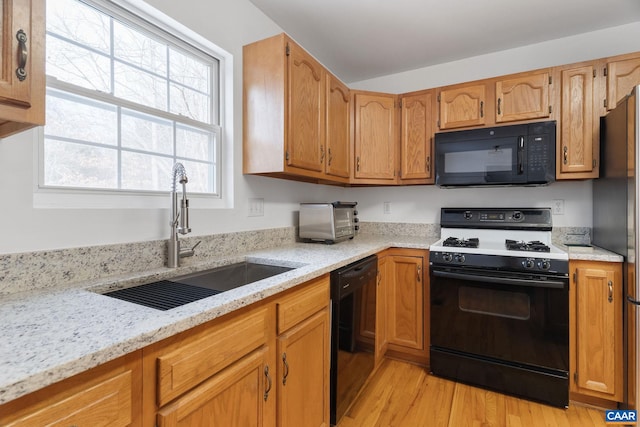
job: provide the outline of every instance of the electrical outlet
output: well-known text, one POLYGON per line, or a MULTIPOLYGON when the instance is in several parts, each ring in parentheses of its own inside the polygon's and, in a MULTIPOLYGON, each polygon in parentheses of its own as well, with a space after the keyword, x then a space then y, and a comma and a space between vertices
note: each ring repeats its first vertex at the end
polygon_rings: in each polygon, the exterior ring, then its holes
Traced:
POLYGON ((252 217, 259 216, 263 216, 264 214, 264 199, 262 198, 250 198, 248 201, 248 216, 252 217))
POLYGON ((552 202, 552 213, 555 215, 564 215, 564 200, 562 199, 554 199, 552 202))
POLYGON ((386 214, 391 214, 391 203, 389 202, 383 202, 383 213, 386 214))

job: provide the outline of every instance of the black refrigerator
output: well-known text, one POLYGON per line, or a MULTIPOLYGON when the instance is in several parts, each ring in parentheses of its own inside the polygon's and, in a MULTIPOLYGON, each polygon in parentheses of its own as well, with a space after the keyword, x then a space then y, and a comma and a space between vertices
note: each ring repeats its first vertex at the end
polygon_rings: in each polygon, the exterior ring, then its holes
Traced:
POLYGON ((593 244, 624 256, 623 278, 624 352, 626 378, 624 404, 625 408, 640 410, 640 363, 639 359, 640 339, 640 290, 636 270, 639 254, 639 196, 640 184, 638 170, 638 143, 640 87, 639 85, 611 111, 601 119, 601 157, 600 178, 593 180, 593 227, 592 240, 593 244))

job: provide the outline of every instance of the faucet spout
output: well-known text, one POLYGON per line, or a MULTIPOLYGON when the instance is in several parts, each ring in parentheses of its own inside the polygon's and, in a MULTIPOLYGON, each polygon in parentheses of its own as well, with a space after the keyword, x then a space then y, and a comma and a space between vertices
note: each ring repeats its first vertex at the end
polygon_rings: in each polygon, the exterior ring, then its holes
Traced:
POLYGON ((185 168, 182 164, 178 162, 173 166, 172 175, 171 207, 170 226, 170 235, 168 245, 168 253, 167 266, 171 268, 179 267, 179 258, 193 255, 196 244, 193 248, 182 250, 180 248, 180 242, 178 238, 178 233, 184 235, 191 232, 189 225, 189 202, 187 198, 186 187, 188 180, 185 168), (182 186, 182 194, 180 202, 178 199, 177 185, 179 182, 182 186))

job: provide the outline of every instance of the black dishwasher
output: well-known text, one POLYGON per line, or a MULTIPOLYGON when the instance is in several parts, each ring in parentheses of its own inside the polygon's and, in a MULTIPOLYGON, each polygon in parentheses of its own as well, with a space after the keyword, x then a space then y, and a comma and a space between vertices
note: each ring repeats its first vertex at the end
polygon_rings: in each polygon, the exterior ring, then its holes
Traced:
POLYGON ((349 407, 374 368, 375 327, 376 284, 377 272, 377 255, 372 255, 331 272, 331 304, 332 310, 331 333, 331 376, 330 387, 331 425, 336 425, 349 407))

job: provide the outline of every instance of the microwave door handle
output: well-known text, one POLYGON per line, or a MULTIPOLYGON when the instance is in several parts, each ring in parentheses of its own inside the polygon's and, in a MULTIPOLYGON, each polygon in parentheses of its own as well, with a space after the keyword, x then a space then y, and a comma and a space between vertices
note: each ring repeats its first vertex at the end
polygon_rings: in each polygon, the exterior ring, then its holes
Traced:
POLYGON ((524 136, 519 136, 518 139, 517 163, 517 174, 521 176, 524 172, 524 167, 523 163, 524 159, 523 160, 524 154, 524 143, 525 139, 524 136))

